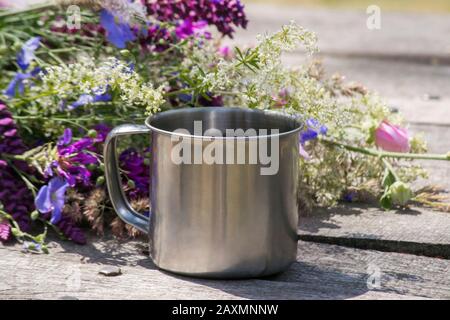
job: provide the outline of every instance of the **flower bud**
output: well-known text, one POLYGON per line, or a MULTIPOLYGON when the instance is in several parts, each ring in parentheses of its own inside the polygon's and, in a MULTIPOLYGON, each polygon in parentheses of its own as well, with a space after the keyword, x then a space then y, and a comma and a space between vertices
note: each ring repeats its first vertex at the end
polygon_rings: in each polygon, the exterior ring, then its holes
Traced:
POLYGON ((375 131, 375 142, 377 146, 386 151, 397 152, 401 152, 406 153, 410 151, 409 135, 407 130, 398 126, 393 125, 386 121, 383 121, 378 127, 375 131))
POLYGON ((131 189, 135 189, 136 187, 135 182, 132 180, 128 180, 128 184, 127 182, 129 188, 131 189))
POLYGON ((389 189, 389 193, 393 202, 393 203, 398 205, 403 206, 413 197, 413 193, 409 185, 405 183, 400 181, 396 181, 391 185, 389 189))
POLYGON ((124 50, 120 50, 120 54, 124 57, 126 58, 130 56, 130 51, 126 49, 122 49, 124 50))
POLYGON ((90 129, 87 134, 90 138, 96 138, 97 136, 97 131, 93 129, 90 129))
POLYGON ((39 212, 36 210, 34 210, 31 214, 31 218, 33 221, 37 219, 38 219, 39 215, 39 212))
POLYGON ((105 182, 105 177, 103 176, 99 176, 96 180, 96 185, 97 187, 103 185, 105 182))

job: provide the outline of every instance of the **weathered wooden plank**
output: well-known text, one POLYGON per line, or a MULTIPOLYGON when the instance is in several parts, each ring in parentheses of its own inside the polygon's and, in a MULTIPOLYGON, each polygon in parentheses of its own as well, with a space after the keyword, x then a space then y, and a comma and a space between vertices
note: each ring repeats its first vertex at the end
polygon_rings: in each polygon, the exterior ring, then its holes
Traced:
POLYGON ((114 240, 91 240, 89 245, 82 247, 68 243, 54 244, 49 255, 26 255, 20 252, 20 246, 0 246, 0 297, 4 299, 30 298, 35 299, 236 299, 384 299, 433 298, 450 298, 450 278, 449 269, 450 261, 392 253, 359 250, 329 245, 299 242, 298 260, 287 273, 262 279, 227 281, 196 279, 178 276, 157 270, 147 257, 140 253, 142 244, 135 241, 120 243, 114 240), (120 266, 123 274, 116 277, 107 277, 97 274, 101 267, 108 264, 120 266), (374 269, 381 271, 380 288, 375 290, 368 290, 367 280, 374 269))
POLYGON ((381 16, 381 29, 371 30, 366 26, 368 16, 364 10, 338 10, 331 8, 309 8, 297 5, 261 4, 246 4, 246 12, 250 21, 247 30, 238 30, 235 39, 242 43, 255 43, 254 34, 277 31, 283 24, 293 20, 318 34, 321 51, 325 52, 371 54, 387 55, 426 56, 430 55, 443 56, 449 51, 446 33, 450 27, 449 14, 434 14, 391 12, 383 10, 381 16))
POLYGON ((299 235, 302 240, 336 244, 359 248, 410 253, 429 256, 450 258, 450 214, 446 212, 439 212, 421 208, 413 208, 401 211, 385 211, 378 208, 361 205, 347 205, 329 209, 316 209, 313 215, 300 218, 299 235))

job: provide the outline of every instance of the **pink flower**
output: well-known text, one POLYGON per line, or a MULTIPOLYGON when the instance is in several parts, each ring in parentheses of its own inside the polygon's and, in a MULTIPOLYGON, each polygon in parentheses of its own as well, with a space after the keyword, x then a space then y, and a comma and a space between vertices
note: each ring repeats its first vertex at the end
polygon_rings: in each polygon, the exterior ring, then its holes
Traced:
POLYGON ((299 143, 299 153, 301 157, 302 157, 306 160, 310 160, 311 158, 310 156, 304 148, 303 144, 301 143, 299 143))
POLYGON ((283 107, 288 103, 289 93, 288 89, 284 88, 279 91, 278 95, 271 96, 274 101, 274 107, 278 108, 282 108, 283 107))
POLYGON ((11 229, 10 224, 6 221, 5 220, 3 221, 0 220, 0 242, 5 242, 9 240, 11 235, 11 229))
POLYGON ((227 59, 232 57, 232 52, 229 46, 225 45, 223 45, 218 49, 218 53, 224 58, 227 59))
POLYGON ((394 125, 384 120, 375 131, 375 142, 377 146, 386 151, 397 152, 401 152, 406 153, 410 151, 409 135, 407 129, 394 125))

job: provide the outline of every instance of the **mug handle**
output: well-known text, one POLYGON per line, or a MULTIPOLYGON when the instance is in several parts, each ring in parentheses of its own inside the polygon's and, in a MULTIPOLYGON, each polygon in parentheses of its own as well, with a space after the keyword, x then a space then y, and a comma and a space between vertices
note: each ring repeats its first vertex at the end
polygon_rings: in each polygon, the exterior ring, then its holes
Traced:
POLYGON ((124 135, 150 133, 150 129, 146 125, 125 124, 116 127, 109 133, 106 139, 104 149, 104 153, 105 175, 107 187, 112 204, 119 217, 125 222, 135 227, 148 235, 149 222, 149 218, 139 213, 133 209, 127 199, 123 190, 119 170, 119 166, 116 147, 117 147, 117 138, 124 135))

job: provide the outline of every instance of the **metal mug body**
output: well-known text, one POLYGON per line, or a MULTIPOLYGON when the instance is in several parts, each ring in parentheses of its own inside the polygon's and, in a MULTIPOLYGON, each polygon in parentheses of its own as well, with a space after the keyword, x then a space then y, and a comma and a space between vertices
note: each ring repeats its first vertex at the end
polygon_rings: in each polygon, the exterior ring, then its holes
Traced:
MULTIPOLYGON (((284 271, 296 260, 297 246, 298 202, 298 132, 300 125, 291 117, 277 113, 236 108, 194 108, 164 112, 147 119, 146 124, 151 137, 151 189, 150 194, 151 212, 148 224, 144 221, 139 227, 148 227, 151 259, 159 268, 184 275, 214 278, 243 278, 264 276, 284 271), (188 138, 192 146, 191 151, 204 150, 214 141, 223 141, 217 147, 222 153, 224 161, 217 163, 192 162, 184 163, 173 161, 173 150, 183 138, 188 138), (268 164, 248 163, 255 143, 259 143, 263 138, 270 147, 276 138, 278 146, 270 152, 278 152, 278 170, 273 174, 261 174, 268 164), (214 128, 223 132, 227 129, 270 129, 277 129, 281 133, 241 137, 208 137, 195 134, 194 121, 201 121, 204 130, 214 128), (244 150, 246 162, 236 163, 237 148, 244 150), (179 135, 173 131, 181 127, 188 133, 179 135), (232 151, 234 160, 229 156, 232 151)), ((107 180, 111 198, 120 197, 111 190, 107 164, 107 180)), ((105 151, 105 163, 109 160, 105 151)), ((116 210, 121 215, 120 205, 116 210)), ((124 218, 129 223, 134 221, 124 218)))

